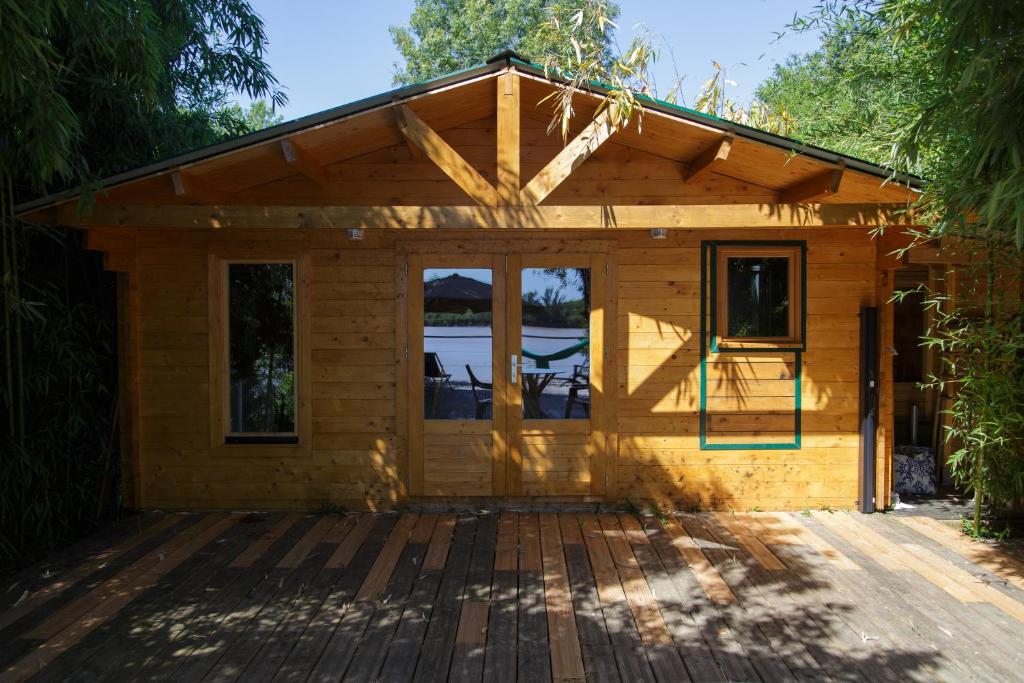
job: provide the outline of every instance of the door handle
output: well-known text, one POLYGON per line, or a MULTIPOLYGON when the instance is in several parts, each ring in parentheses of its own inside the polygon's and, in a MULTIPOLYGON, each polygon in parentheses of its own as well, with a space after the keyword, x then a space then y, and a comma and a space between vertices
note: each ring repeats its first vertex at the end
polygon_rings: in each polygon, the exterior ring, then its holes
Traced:
POLYGON ((512 354, 511 359, 511 363, 510 380, 511 384, 517 384, 518 359, 518 354, 512 354))

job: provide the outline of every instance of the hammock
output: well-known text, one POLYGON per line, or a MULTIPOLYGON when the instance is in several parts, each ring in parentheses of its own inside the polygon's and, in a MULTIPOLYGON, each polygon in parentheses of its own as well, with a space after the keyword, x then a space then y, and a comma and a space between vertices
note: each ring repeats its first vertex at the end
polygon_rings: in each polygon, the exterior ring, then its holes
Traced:
POLYGON ((523 356, 531 359, 536 362, 536 367, 540 369, 549 369, 549 361, 561 360, 572 356, 587 348, 589 344, 589 338, 584 338, 570 347, 548 354, 540 354, 529 351, 524 348, 522 351, 523 356))

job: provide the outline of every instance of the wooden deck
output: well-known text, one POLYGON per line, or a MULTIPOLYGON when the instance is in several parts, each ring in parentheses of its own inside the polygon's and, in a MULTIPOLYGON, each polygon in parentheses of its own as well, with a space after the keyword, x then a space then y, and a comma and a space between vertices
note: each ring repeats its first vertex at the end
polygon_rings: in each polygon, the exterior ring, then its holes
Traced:
POLYGON ((822 513, 687 514, 660 519, 622 514, 532 513, 437 514, 425 513, 332 515, 287 514, 154 514, 121 523, 8 583, 0 597, 0 680, 205 680, 502 681, 589 680, 602 681, 963 680, 1020 681, 1024 670, 1024 562, 984 544, 972 543, 935 520, 822 513))

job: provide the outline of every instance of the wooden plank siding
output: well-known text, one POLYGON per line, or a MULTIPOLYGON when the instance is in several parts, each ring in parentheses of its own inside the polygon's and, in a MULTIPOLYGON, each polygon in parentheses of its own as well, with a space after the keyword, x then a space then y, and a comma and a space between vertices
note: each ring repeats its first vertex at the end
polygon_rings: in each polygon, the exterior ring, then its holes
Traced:
MULTIPOLYGON (((396 270, 400 269, 398 241, 422 243, 443 251, 447 240, 495 239, 482 232, 434 233, 367 231, 364 241, 347 240, 343 231, 251 230, 222 231, 136 230, 134 286, 138 396, 138 441, 140 501, 143 507, 201 508, 216 507, 309 508, 327 502, 373 509, 390 506, 401 498, 398 429, 406 417, 397 391, 399 349, 396 334, 396 270), (310 256, 312 432, 308 453, 281 455, 250 445, 225 452, 211 450, 209 376, 208 253, 241 257, 276 249, 310 256)), ((855 504, 858 467, 858 311, 861 305, 878 305, 875 272, 876 251, 864 228, 758 230, 758 240, 807 240, 807 350, 802 355, 802 446, 798 451, 700 450, 699 443, 700 240, 750 239, 745 231, 672 231, 666 241, 652 241, 646 232, 575 231, 574 240, 611 239, 609 289, 618 306, 608 352, 614 354, 615 376, 607 381, 614 406, 607 477, 609 498, 656 499, 688 507, 791 509, 813 506, 851 507, 855 504)), ((784 392, 792 390, 793 363, 780 355, 731 353, 723 363, 708 363, 709 409, 714 405, 715 428, 767 441, 780 438, 778 425, 762 413, 779 409, 784 392)), ((467 452, 456 452, 426 431, 425 494, 483 496, 491 492, 490 432, 482 433, 467 452)), ((523 473, 529 494, 566 496, 570 491, 554 484, 550 492, 533 479, 559 445, 528 437, 523 473)), ((502 248, 529 254, 531 241, 562 238, 555 230, 502 235, 502 248)))

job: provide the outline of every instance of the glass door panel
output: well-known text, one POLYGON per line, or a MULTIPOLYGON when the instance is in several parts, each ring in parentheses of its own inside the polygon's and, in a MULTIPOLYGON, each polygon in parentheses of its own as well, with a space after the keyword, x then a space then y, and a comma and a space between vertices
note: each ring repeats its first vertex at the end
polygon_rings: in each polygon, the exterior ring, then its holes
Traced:
POLYGON ((580 419, 589 417, 590 393, 590 306, 591 268, 564 268, 522 268, 520 280, 521 289, 522 413, 524 419, 580 419))
POLYGON ((490 420, 493 415, 493 391, 492 370, 493 348, 493 282, 491 269, 427 268, 423 273, 424 415, 427 420, 490 420))
POLYGON ((504 368, 505 338, 496 338, 494 331, 502 329, 505 312, 504 258, 488 254, 410 254, 408 274, 408 352, 410 492, 416 496, 487 496, 504 494, 505 478, 504 456, 507 446, 503 432, 496 438, 503 424, 504 411, 499 374, 504 368))

